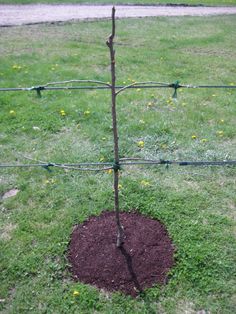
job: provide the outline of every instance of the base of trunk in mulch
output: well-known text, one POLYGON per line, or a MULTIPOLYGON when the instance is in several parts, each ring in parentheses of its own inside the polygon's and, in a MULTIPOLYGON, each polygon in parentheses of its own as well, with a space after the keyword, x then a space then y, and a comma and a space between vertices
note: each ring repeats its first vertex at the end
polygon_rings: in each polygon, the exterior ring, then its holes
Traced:
POLYGON ((146 288, 150 287, 156 284, 166 284, 167 274, 174 264, 174 247, 165 227, 160 221, 148 218, 136 212, 128 213, 124 212, 120 213, 120 217, 124 230, 126 238, 122 248, 116 248, 116 236, 117 230, 115 220, 115 213, 106 211, 99 216, 90 217, 87 221, 74 227, 71 238, 68 250, 68 258, 70 265, 70 269, 75 280, 98 287, 107 291, 120 291, 135 297, 146 288))

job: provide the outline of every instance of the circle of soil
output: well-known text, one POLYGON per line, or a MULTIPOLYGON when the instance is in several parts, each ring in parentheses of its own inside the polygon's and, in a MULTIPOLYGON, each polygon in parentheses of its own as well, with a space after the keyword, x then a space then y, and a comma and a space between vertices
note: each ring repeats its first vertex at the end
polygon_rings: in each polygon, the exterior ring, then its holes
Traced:
POLYGON ((71 236, 71 239, 68 250, 68 259, 71 266, 70 267, 74 280, 93 285, 107 291, 120 291, 135 297, 146 288, 153 286, 155 284, 165 284, 168 272, 174 264, 174 247, 164 225, 160 222, 137 213, 128 213, 124 212, 120 213, 121 222, 124 228, 125 236, 124 244, 119 248, 116 247, 116 235, 117 231, 115 219, 115 213, 106 211, 99 216, 93 216, 83 223, 75 226, 71 236))

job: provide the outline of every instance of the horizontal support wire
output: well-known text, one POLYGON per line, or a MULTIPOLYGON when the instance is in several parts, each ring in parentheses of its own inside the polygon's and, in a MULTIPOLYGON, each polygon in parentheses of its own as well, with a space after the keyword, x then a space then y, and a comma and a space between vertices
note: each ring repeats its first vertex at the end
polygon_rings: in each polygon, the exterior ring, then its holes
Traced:
MULTIPOLYGON (((53 167, 61 168, 70 170, 93 171, 106 171, 112 169, 114 170, 116 165, 111 162, 90 162, 92 163, 86 162, 88 163, 73 163, 69 164, 53 163, 43 163, 21 164, 10 164, 12 163, 4 164, 0 164, 0 168, 25 167, 25 168, 32 167, 42 167, 46 169, 53 167), (92 168, 96 166, 97 168, 92 168)), ((119 166, 130 166, 137 165, 135 166, 156 165, 169 165, 190 166, 236 166, 236 160, 218 161, 181 161, 159 160, 154 160, 134 158, 125 158, 120 160, 119 166)))
MULTIPOLYGON (((39 94, 41 91, 60 90, 96 90, 111 89, 111 84, 107 82, 100 81, 94 80, 67 80, 69 81, 54 82, 50 82, 43 85, 34 86, 30 87, 26 87, 0 88, 0 92, 31 91, 35 91, 39 94), (81 83, 79 84, 90 83, 97 85, 73 86, 54 86, 57 85, 71 84, 72 83, 81 83)), ((118 94, 123 91, 127 89, 138 89, 161 88, 172 88, 176 90, 180 88, 189 88, 193 89, 202 88, 213 88, 218 89, 216 88, 229 89, 236 89, 236 85, 182 85, 177 81, 174 83, 166 83, 151 81, 145 82, 135 82, 128 85, 119 85, 115 86, 118 94)))

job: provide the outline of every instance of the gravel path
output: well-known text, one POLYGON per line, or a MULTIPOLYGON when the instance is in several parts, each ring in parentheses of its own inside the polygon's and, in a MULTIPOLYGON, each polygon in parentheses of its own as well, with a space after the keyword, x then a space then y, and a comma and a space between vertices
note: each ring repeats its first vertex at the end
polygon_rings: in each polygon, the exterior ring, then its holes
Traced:
MULTIPOLYGON (((44 23, 61 22, 73 20, 97 19, 108 18, 111 16, 111 11, 112 5, 68 5, 70 4, 62 5, 51 5, 37 4, 35 5, 0 5, 0 26, 11 26, 29 24, 44 23)), ((205 7, 201 6, 197 7, 185 6, 128 6, 116 5, 116 17, 121 18, 136 17, 159 16, 184 16, 189 15, 193 16, 214 15, 236 14, 236 7, 205 7)))

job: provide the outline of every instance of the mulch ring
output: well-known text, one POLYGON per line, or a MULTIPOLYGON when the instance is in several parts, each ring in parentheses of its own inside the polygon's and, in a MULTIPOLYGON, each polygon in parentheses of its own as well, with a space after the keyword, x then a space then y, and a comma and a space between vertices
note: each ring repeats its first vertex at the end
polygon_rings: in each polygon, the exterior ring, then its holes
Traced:
POLYGON ((115 213, 106 211, 99 216, 93 216, 83 223, 75 226, 71 236, 71 240, 68 249, 68 259, 71 266, 70 267, 74 280, 93 285, 107 291, 120 291, 135 297, 146 288, 153 286, 155 284, 165 284, 167 279, 167 274, 174 264, 174 253, 175 249, 164 225, 157 220, 152 219, 135 212, 129 213, 124 212, 120 213, 120 219, 123 226, 126 238, 124 244, 121 248, 116 248, 116 230, 115 213))

